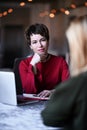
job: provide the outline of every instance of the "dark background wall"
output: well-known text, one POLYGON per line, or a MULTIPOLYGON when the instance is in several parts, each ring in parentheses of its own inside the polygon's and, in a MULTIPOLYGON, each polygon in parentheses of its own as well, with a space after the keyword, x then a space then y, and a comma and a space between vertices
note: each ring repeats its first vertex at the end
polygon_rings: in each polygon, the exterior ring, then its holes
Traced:
MULTIPOLYGON (((30 49, 30 48, 27 47, 26 42, 24 36, 24 31, 26 27, 34 23, 44 23, 49 28, 50 34, 50 41, 49 52, 55 55, 66 55, 68 51, 67 41, 65 36, 65 32, 67 25, 68 20, 70 16, 75 15, 83 15, 87 13, 87 7, 83 6, 77 8, 72 10, 70 10, 70 14, 68 15, 63 14, 65 13, 59 12, 59 8, 65 8, 70 7, 70 4, 74 1, 69 0, 65 1, 67 0, 60 1, 62 0, 54 0, 56 1, 51 0, 48 2, 45 0, 44 1, 43 0, 36 2, 30 4, 26 4, 26 6, 22 7, 20 7, 16 0, 15 1, 13 0, 12 1, 8 0, 8 2, 7 2, 4 0, 3 1, 1 0, 0 3, 0 13, 4 12, 4 10, 6 10, 9 8, 13 8, 13 12, 12 13, 2 17, 0 17, 0 68, 12 68, 14 63, 15 58, 20 57, 24 57, 29 55, 32 53, 30 49), (50 18, 49 15, 52 9, 56 9, 57 12, 56 13, 54 18, 50 18), (41 16, 41 14, 44 14, 44 16, 41 16)), ((83 4, 79 2, 83 2, 85 1, 78 0, 78 4, 83 4)), ((28 0, 24 1, 26 2, 28 0)))

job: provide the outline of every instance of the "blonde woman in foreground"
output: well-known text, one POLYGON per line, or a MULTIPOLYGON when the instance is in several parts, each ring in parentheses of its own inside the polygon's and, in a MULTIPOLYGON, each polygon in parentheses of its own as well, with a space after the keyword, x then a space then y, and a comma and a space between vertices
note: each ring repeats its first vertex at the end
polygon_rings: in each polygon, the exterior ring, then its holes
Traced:
POLYGON ((54 93, 51 97, 50 101, 49 101, 44 109, 41 113, 42 119, 44 124, 48 126, 59 127, 63 127, 64 130, 87 130, 87 16, 82 16, 77 18, 76 18, 71 21, 67 30, 66 33, 67 38, 69 43, 70 55, 71 63, 70 61, 71 73, 71 79, 70 79, 64 83, 62 83, 59 85, 57 87, 54 93))

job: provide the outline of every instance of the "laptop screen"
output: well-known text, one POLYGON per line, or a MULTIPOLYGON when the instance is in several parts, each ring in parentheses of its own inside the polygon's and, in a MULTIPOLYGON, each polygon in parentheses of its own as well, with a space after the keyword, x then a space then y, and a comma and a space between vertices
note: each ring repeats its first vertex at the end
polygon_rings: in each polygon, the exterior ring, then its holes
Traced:
POLYGON ((17 105, 16 92, 16 87, 14 86, 16 86, 15 82, 15 78, 14 73, 10 70, 3 70, 1 71, 0 69, 0 102, 14 105, 17 105))
POLYGON ((25 104, 23 103, 27 104, 37 102, 40 100, 36 99, 32 99, 28 97, 24 97, 23 94, 19 95, 17 95, 16 88, 17 88, 15 79, 15 75, 13 71, 9 70, 11 71, 7 70, 0 70, 0 102, 7 104, 14 105, 19 105, 19 102, 21 104, 25 104))

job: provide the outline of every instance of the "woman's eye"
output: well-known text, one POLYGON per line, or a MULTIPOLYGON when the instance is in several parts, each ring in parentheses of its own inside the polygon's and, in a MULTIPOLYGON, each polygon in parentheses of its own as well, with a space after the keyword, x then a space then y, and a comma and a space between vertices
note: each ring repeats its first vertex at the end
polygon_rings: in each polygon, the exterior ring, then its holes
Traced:
POLYGON ((37 42, 38 41, 33 41, 32 44, 36 44, 37 42))
POLYGON ((42 38, 44 39, 41 39, 41 41, 46 41, 46 38, 42 38))

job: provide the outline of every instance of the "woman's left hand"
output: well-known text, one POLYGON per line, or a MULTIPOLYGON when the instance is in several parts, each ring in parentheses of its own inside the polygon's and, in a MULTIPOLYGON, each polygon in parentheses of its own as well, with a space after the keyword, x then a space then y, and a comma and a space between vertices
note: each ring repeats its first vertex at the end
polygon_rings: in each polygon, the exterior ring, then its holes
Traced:
POLYGON ((43 98, 51 96, 51 94, 55 91, 53 90, 44 90, 38 94, 36 95, 43 98))

